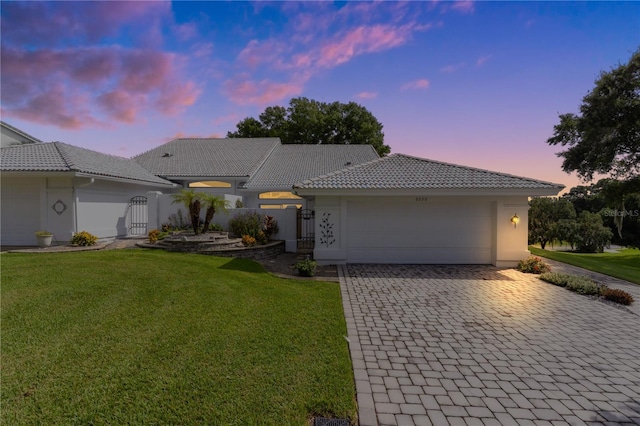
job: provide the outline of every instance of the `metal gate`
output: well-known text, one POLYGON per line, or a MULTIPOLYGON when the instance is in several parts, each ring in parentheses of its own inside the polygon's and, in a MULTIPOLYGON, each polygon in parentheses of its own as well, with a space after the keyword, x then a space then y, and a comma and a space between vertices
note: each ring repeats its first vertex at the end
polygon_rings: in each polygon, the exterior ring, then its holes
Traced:
POLYGON ((297 243, 298 251, 306 251, 313 250, 315 239, 315 211, 308 209, 297 209, 297 243))
POLYGON ((136 235, 147 235, 148 214, 147 207, 147 197, 143 196, 136 196, 130 199, 128 207, 128 211, 129 235, 133 236, 136 235))

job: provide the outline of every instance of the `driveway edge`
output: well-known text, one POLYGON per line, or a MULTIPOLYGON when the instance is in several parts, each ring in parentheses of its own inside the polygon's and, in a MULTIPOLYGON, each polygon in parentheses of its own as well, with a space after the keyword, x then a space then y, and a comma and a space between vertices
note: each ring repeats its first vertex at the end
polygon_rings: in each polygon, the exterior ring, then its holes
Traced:
POLYGON ((338 272, 344 313, 348 335, 347 338, 349 344, 350 354, 354 372, 354 376, 356 388, 356 395, 358 407, 358 424, 361 426, 378 426, 371 385, 366 367, 365 361, 359 338, 351 303, 350 293, 350 279, 346 269, 346 265, 338 265, 338 272))

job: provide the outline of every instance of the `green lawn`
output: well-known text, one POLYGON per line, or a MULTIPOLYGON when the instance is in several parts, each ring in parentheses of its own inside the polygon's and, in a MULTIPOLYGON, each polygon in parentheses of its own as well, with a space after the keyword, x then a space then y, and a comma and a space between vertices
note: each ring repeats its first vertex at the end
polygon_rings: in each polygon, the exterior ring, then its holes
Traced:
POLYGON ((573 265, 629 281, 640 285, 640 250, 636 249, 625 249, 615 253, 601 253, 593 254, 553 251, 541 249, 530 245, 529 249, 532 254, 573 265))
POLYGON ((356 418, 355 392, 338 283, 280 279, 265 272, 259 264, 250 261, 135 249, 131 250, 41 254, 1 254, 1 322, 1 400, 3 424, 183 424, 250 425, 257 424, 304 425, 313 414, 356 418))

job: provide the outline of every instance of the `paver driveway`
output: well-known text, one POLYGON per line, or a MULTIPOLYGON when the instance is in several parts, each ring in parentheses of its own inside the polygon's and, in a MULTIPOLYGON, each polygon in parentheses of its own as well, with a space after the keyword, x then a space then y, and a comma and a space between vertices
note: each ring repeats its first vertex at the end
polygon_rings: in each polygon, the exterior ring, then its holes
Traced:
POLYGON ((349 265, 340 268, 342 290, 358 397, 360 425, 433 425, 618 424, 640 424, 640 317, 636 314, 540 281, 535 276, 483 266, 437 266, 349 265))

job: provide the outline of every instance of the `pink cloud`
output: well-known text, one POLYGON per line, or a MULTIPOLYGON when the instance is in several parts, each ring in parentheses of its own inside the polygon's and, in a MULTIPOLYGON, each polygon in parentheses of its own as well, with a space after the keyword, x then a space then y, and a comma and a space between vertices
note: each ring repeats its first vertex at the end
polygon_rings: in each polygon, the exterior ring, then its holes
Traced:
POLYGON ((373 99, 377 97, 379 93, 375 92, 365 92, 367 91, 359 93, 356 96, 356 98, 361 99, 373 99))
POLYGON ((371 27, 361 26, 340 35, 324 45, 320 50, 320 56, 317 62, 318 66, 330 68, 346 62, 356 55, 386 50, 404 44, 410 36, 411 32, 410 26, 394 27, 386 25, 376 25, 371 27))
POLYGON ((444 67, 440 69, 441 72, 448 73, 453 73, 465 67, 467 65, 464 63, 460 63, 456 64, 451 64, 444 67))
POLYGON ((255 40, 251 40, 238 56, 238 59, 250 67, 255 68, 262 64, 271 64, 273 65, 279 62, 282 53, 285 49, 284 44, 272 39, 261 42, 255 40))
POLYGON ((101 47, 61 49, 21 50, 3 46, 2 53, 3 77, 0 82, 3 110, 8 114, 66 128, 90 127, 110 119, 127 123, 135 122, 141 110, 155 110, 168 115, 176 114, 195 102, 200 93, 194 82, 184 80, 179 69, 180 60, 174 54, 151 50, 127 49, 116 47, 101 47), (58 114, 45 111, 48 103, 51 110, 58 110, 58 114))
POLYGON ((246 75, 239 79, 227 80, 223 85, 223 89, 227 96, 235 103, 239 105, 267 105, 267 104, 280 101, 286 98, 299 95, 302 91, 302 84, 294 82, 286 83, 279 83, 266 79, 259 81, 249 80, 246 75))
POLYGON ((478 58, 476 61, 476 66, 480 66, 484 65, 487 61, 491 59, 493 55, 489 55, 478 58))
POLYGON ((471 0, 460 0, 452 2, 451 9, 462 13, 473 13, 475 9, 475 2, 471 0))
POLYGON ((213 43, 207 42, 205 43, 198 43, 191 48, 191 49, 193 56, 200 58, 202 57, 206 57, 210 56, 213 52, 214 47, 213 43))
POLYGON ((73 93, 61 84, 56 84, 44 91, 39 93, 25 101, 18 108, 7 108, 4 104, 2 110, 3 115, 17 118, 41 124, 47 124, 56 123, 60 128, 73 130, 82 128, 88 124, 95 126, 102 125, 99 121, 90 115, 86 108, 86 99, 81 95, 73 93))
POLYGON ((3 2, 1 20, 3 31, 3 39, 16 43, 37 44, 41 46, 53 46, 65 40, 72 40, 76 41, 85 40, 92 42, 97 41, 104 37, 116 35, 122 24, 136 24, 142 17, 147 25, 137 30, 139 34, 149 33, 151 23, 157 23, 171 15, 171 2, 157 1, 97 1, 95 2, 3 2))
POLYGON ((236 113, 231 113, 214 119, 213 124, 217 126, 223 123, 230 122, 237 122, 240 118, 240 116, 236 113))
POLYGON ((428 89, 430 85, 430 82, 426 79, 417 79, 419 80, 412 81, 405 84, 401 87, 401 90, 411 90, 409 89, 421 90, 428 89))

